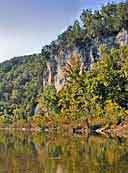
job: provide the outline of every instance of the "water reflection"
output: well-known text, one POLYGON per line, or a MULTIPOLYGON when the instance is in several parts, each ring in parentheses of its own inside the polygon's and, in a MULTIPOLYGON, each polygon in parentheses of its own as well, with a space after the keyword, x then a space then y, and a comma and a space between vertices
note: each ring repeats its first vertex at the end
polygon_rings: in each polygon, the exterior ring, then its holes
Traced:
POLYGON ((102 137, 94 136, 90 136, 89 138, 81 137, 77 137, 61 135, 50 135, 18 133, 10 133, 0 132, 0 172, 15 173, 127 173, 128 169, 128 140, 120 139, 111 139, 102 137))

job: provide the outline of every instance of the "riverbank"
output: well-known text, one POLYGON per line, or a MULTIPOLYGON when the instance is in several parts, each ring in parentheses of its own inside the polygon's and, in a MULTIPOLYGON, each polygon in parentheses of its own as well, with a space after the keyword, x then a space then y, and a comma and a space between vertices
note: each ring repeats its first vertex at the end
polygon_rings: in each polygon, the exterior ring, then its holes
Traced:
POLYGON ((63 133, 65 132, 72 135, 73 134, 78 134, 84 136, 82 135, 98 134, 106 136, 110 136, 123 137, 128 138, 128 119, 126 119, 118 124, 112 124, 110 125, 104 122, 104 120, 100 120, 100 122, 94 120, 84 119, 86 120, 72 121, 64 120, 62 121, 53 119, 51 120, 46 119, 42 121, 38 121, 42 124, 35 123, 33 120, 20 123, 22 122, 21 121, 13 123, 10 125, 5 124, 1 126, 0 125, 0 130, 3 131, 14 131, 38 133, 46 132, 47 133, 55 133, 53 132, 59 133, 63 133))
POLYGON ((122 137, 128 138, 128 119, 126 120, 125 120, 119 124, 117 125, 112 125, 112 126, 108 128, 109 127, 104 127, 96 130, 97 133, 105 135, 109 135, 113 136, 122 137))

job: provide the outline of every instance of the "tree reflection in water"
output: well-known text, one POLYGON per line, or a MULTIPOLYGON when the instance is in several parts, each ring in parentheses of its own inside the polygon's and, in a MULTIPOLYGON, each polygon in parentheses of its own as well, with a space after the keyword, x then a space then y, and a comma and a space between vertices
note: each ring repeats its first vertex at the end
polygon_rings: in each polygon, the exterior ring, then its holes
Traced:
POLYGON ((102 137, 94 136, 90 136, 88 139, 84 137, 79 137, 56 135, 51 135, 19 133, 10 133, 0 132, 0 172, 19 173, 79 173, 85 173, 83 172, 90 173, 127 173, 128 167, 128 140, 124 139, 111 139, 102 137))

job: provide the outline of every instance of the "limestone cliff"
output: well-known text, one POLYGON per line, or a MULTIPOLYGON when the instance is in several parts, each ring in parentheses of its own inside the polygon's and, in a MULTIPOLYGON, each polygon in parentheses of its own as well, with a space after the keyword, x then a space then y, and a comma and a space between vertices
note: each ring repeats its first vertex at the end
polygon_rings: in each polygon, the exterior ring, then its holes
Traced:
POLYGON ((81 61, 81 65, 80 74, 82 70, 83 71, 88 70, 90 69, 92 64, 97 61, 100 57, 99 48, 100 45, 105 44, 110 48, 118 46, 123 46, 127 44, 128 44, 128 33, 126 30, 122 29, 123 30, 116 35, 109 36, 105 38, 106 37, 101 38, 100 40, 96 39, 93 40, 89 43, 80 44, 80 45, 71 49, 68 49, 66 46, 62 48, 58 46, 58 42, 56 42, 56 41, 49 46, 45 46, 42 51, 48 54, 49 56, 47 63, 47 75, 48 75, 44 80, 45 85, 43 86, 54 84, 57 90, 57 91, 61 90, 64 85, 65 81, 65 77, 63 74, 63 68, 66 64, 70 58, 73 54, 77 54, 80 55, 81 61), (54 47, 57 47, 57 49, 55 52, 54 47))

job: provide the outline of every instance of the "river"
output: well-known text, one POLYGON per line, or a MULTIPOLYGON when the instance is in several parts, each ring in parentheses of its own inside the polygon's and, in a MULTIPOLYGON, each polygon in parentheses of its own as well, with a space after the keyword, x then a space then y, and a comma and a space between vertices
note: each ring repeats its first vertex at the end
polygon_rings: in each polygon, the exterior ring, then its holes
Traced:
POLYGON ((88 136, 84 137, 80 136, 70 136, 63 134, 59 135, 51 134, 40 134, 20 133, 0 132, 0 173, 128 173, 128 140, 124 139, 116 138, 117 139, 102 137, 104 136, 88 136))

